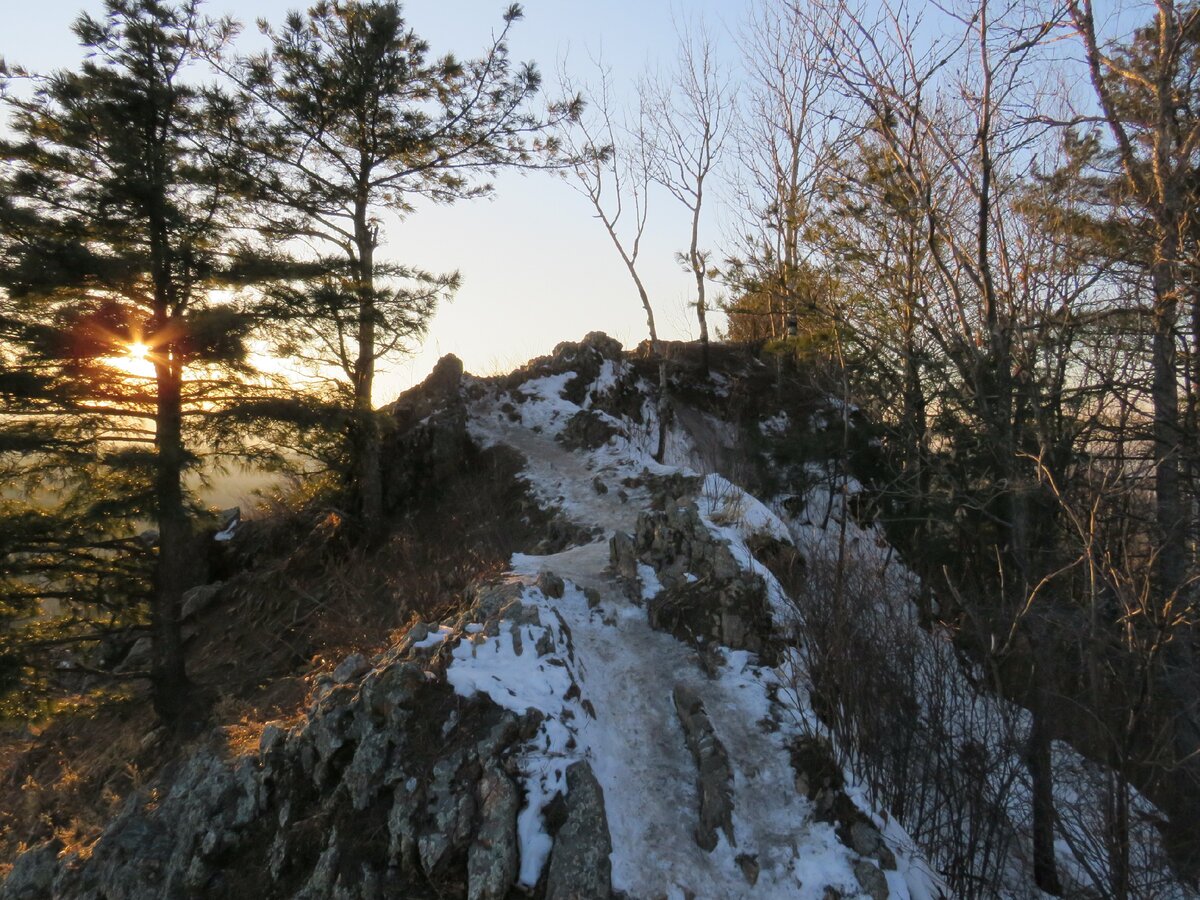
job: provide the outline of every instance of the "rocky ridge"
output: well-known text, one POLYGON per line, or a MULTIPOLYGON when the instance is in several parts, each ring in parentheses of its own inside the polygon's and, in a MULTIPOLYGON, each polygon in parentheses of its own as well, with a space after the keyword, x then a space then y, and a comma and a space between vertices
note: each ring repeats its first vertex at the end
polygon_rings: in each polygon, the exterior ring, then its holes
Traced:
MULTIPOLYGON (((130 801, 88 853, 71 855, 53 842, 27 851, 0 889, 0 898, 298 897, 313 898, 531 897, 568 898, 936 898, 939 881, 897 822, 873 809, 839 761, 809 700, 815 680, 804 668, 804 612, 766 565, 784 558, 802 574, 822 527, 814 510, 848 502, 847 483, 827 485, 825 498, 783 494, 769 507, 711 469, 747 422, 760 437, 789 427, 787 416, 756 406, 765 369, 750 356, 735 356, 711 376, 707 395, 680 388, 665 462, 649 458, 657 433, 654 371, 604 335, 590 335, 502 379, 472 379, 452 357, 389 409, 389 504, 428 494, 490 452, 512 455, 551 529, 527 554, 514 554, 509 572, 473 584, 451 620, 415 624, 395 645, 374 659, 355 654, 314 684, 309 707, 298 721, 267 726, 253 753, 232 751, 220 735, 130 801)), ((811 464, 802 459, 785 479, 768 459, 760 482, 811 479, 811 464)), ((854 525, 850 540, 871 549, 876 537, 854 525)), ((687 380, 686 359, 673 377, 687 380)))

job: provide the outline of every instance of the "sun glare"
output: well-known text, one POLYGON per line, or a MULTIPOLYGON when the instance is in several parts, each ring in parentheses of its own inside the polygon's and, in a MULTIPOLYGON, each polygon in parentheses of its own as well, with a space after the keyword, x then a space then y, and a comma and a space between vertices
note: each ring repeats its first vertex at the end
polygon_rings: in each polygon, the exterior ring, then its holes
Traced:
POLYGON ((140 379, 153 378, 155 373, 153 362, 150 357, 152 352, 148 345, 139 340, 124 344, 123 352, 106 359, 107 364, 113 367, 127 376, 140 379))

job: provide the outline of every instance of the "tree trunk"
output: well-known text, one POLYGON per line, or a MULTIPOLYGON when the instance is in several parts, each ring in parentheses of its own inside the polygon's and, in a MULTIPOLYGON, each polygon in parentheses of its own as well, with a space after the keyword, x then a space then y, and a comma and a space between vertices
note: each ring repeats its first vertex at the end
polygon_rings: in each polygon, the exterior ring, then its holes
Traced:
POLYGON ((697 289, 696 307, 699 326, 702 372, 706 377, 710 370, 709 347, 709 336, 706 319, 705 269, 703 256, 699 249, 699 225, 703 194, 703 175, 697 180, 695 205, 692 210, 691 232, 688 259, 696 281, 697 289))
MULTIPOLYGON (((1177 593, 1184 588, 1187 568, 1187 522, 1180 469, 1182 452, 1175 328, 1178 310, 1176 295, 1177 243, 1165 227, 1157 246, 1152 278, 1156 298, 1153 343, 1152 399, 1154 408, 1153 448, 1155 471, 1157 550, 1154 574, 1156 595, 1160 604, 1174 603, 1177 593)), ((1200 743, 1200 717, 1197 713, 1197 676, 1191 629, 1179 628, 1164 646, 1163 659, 1166 686, 1176 706, 1173 729, 1175 754, 1182 768, 1182 780, 1193 780, 1200 785, 1200 758, 1195 755, 1200 743)))
POLYGON ((1110 789, 1111 808, 1108 812, 1109 822, 1109 847, 1111 888, 1114 900, 1128 900, 1130 893, 1130 818, 1129 801, 1130 785, 1123 771, 1129 754, 1124 751, 1119 765, 1109 780, 1116 783, 1110 789))
POLYGON ((697 308, 701 348, 701 365, 703 374, 708 375, 710 368, 709 345, 709 334, 706 319, 706 305, 703 268, 696 275, 698 293, 697 308))
POLYGON ((903 438, 904 465, 906 477, 906 514, 919 536, 926 530, 925 501, 928 476, 925 464, 928 424, 927 405, 922 382, 921 362, 918 354, 917 335, 919 324, 919 290, 917 268, 920 240, 915 223, 910 222, 905 244, 905 269, 904 302, 902 332, 904 392, 901 431, 903 438))
POLYGON ((1152 279, 1156 301, 1152 353, 1152 400, 1154 409, 1153 450, 1155 468, 1156 514, 1159 542, 1155 569, 1158 596, 1165 600, 1183 585, 1186 562, 1184 517, 1179 468, 1181 451, 1177 367, 1174 333, 1177 315, 1173 271, 1175 262, 1169 237, 1163 236, 1152 271, 1152 279))
POLYGON ((167 723, 179 722, 188 707, 190 688, 186 673, 180 621, 183 595, 191 562, 191 531, 184 503, 182 480, 183 467, 181 372, 177 362, 169 358, 156 363, 157 395, 155 479, 154 483, 159 545, 154 577, 154 600, 151 610, 152 647, 152 694, 155 711, 167 723))
POLYGON ((375 367, 376 308, 374 286, 373 254, 376 241, 374 229, 367 220, 367 203, 364 197, 356 206, 355 223, 357 258, 358 329, 357 338, 358 345, 353 378, 354 395, 353 424, 355 432, 352 470, 356 479, 359 499, 359 514, 368 537, 377 537, 383 526, 382 480, 381 469, 381 438, 372 398, 375 367))
MULTIPOLYGON (((1047 679, 1035 662, 1033 670, 1033 687, 1030 708, 1032 720, 1028 750, 1027 765, 1032 785, 1032 829, 1034 881, 1043 892, 1060 897, 1062 890, 1058 877, 1054 844, 1055 811, 1051 749, 1051 734, 1047 726, 1048 706, 1048 694, 1045 684, 1047 679)), ((1036 639, 1031 642, 1034 654, 1040 654, 1039 643, 1036 639)))

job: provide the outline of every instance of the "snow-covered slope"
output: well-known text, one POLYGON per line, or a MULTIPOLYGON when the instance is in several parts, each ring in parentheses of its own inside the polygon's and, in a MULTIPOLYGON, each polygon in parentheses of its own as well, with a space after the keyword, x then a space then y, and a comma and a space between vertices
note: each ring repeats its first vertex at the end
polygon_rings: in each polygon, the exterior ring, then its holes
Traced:
MULTIPOLYGON (((677 387, 663 462, 655 462, 659 407, 648 369, 598 334, 502 379, 475 379, 447 364, 396 410, 400 444, 422 455, 422 464, 387 476, 411 487, 432 472, 452 479, 461 442, 520 455, 521 477, 540 506, 569 521, 556 539, 512 556, 508 571, 476 583, 453 619, 419 624, 377 659, 351 658, 317 685, 309 713, 287 729, 268 727, 257 755, 230 763, 201 753, 145 797, 135 797, 89 854, 58 860, 51 844, 26 853, 0 891, 0 898, 247 896, 324 898, 514 897, 726 900, 730 898, 952 898, 950 867, 960 883, 983 871, 990 887, 972 895, 1036 899, 1029 858, 1029 791, 1020 742, 1030 727, 1024 711, 981 690, 945 636, 919 623, 914 601, 918 585, 876 528, 850 515, 859 483, 820 458, 785 454, 793 471, 777 471, 745 435, 777 445, 829 427, 849 411, 832 399, 791 409, 761 401, 765 370, 748 356, 677 387), (850 648, 888 647, 899 669, 866 668, 880 683, 857 684, 882 706, 877 742, 903 736, 910 768, 899 794, 860 747, 847 747, 843 688, 822 653, 821 633, 832 622, 847 632, 850 648), (780 488, 777 496, 752 496, 745 470, 752 463, 780 488)), ((1106 896, 1097 838, 1104 818, 1088 786, 1106 775, 1063 744, 1055 746, 1061 868, 1068 897, 1106 896)), ((1140 897, 1187 898, 1163 862, 1152 805, 1132 793, 1140 897)))
MULTIPOLYGON (((806 797, 794 747, 814 737, 836 745, 836 736, 813 710, 814 662, 806 635, 806 602, 789 595, 751 548, 771 543, 791 545, 808 565, 808 592, 819 593, 822 565, 838 554, 847 580, 858 579, 858 627, 884 641, 901 642, 914 668, 927 674, 914 694, 911 727, 921 741, 941 740, 951 757, 986 756, 979 782, 963 781, 963 791, 980 793, 966 802, 988 807, 994 844, 983 852, 1004 897, 1039 897, 1031 877, 1028 775, 1022 753, 1030 722, 1024 710, 981 691, 946 638, 918 625, 915 597, 918 585, 876 528, 856 523, 845 507, 861 485, 815 460, 805 464, 813 477, 802 495, 758 499, 726 478, 737 425, 678 401, 664 465, 650 457, 658 435, 651 387, 622 359, 605 358, 599 366, 532 376, 520 383, 473 385, 469 429, 476 442, 511 446, 526 458, 525 475, 537 496, 583 525, 602 529, 596 542, 551 555, 514 557, 512 577, 524 584, 549 626, 570 697, 552 691, 534 701, 515 685, 538 679, 505 637, 459 645, 449 676, 460 692, 483 691, 500 705, 533 705, 546 715, 545 735, 528 768, 523 884, 533 885, 546 836, 535 831, 536 808, 562 790, 564 769, 572 760, 588 760, 604 791, 612 835, 612 885, 634 897, 823 897, 834 896, 949 897, 952 893, 897 820, 871 808, 871 791, 844 767, 845 796, 885 839, 888 850, 872 854, 870 837, 855 841, 820 801, 806 797), (691 478, 691 488, 665 501, 694 507, 696 517, 765 597, 776 647, 769 660, 743 649, 719 648, 720 637, 699 634, 690 642, 652 627, 654 601, 667 577, 641 554, 632 591, 609 540, 635 535, 648 509, 664 500, 651 486, 691 478), (704 851, 696 839, 704 786, 674 699, 678 688, 700 700, 731 768, 729 828, 718 832, 715 847, 704 851), (611 428, 611 437, 590 447, 575 440, 580 420, 593 417, 611 428), (562 598, 550 599, 533 586, 547 572, 567 581, 562 598), (617 402, 621 394, 644 398, 640 406, 617 402), (622 406, 633 415, 607 411, 622 406)), ((1095 843, 1103 831, 1101 801, 1087 792, 1103 772, 1063 744, 1055 744, 1060 868, 1068 895, 1087 896, 1107 890, 1095 843)), ((1133 833, 1145 896, 1183 897, 1189 893, 1171 877, 1154 826, 1155 808, 1132 791, 1133 833)), ((958 808, 926 813, 921 824, 926 841, 967 827, 958 808)), ((842 405, 830 398, 825 409, 811 415, 809 426, 820 430, 841 418, 842 405)), ((760 433, 776 440, 789 428, 786 412, 762 420, 760 433)), ((717 372, 707 387, 719 402, 730 380, 717 372)))
MULTIPOLYGON (((864 811, 889 837, 888 870, 838 839, 833 823, 817 819, 813 803, 798 791, 788 745, 810 725, 811 713, 784 699, 782 675, 745 650, 726 650, 706 665, 696 647, 649 626, 645 604, 658 585, 653 570, 643 564, 642 596, 631 597, 613 575, 609 542, 615 533, 633 534, 653 495, 648 485, 657 478, 695 474, 687 464, 658 465, 647 451, 655 431, 649 404, 642 410, 643 426, 605 416, 620 431, 598 448, 567 450, 559 439, 571 421, 631 374, 620 361, 608 360, 581 404, 563 399, 562 390, 575 373, 532 378, 514 389, 478 384, 469 424, 472 435, 483 445, 505 444, 521 452, 534 493, 583 525, 599 526, 603 533, 592 543, 545 556, 518 555, 511 576, 524 585, 524 604, 536 608, 555 649, 544 658, 518 651, 509 621, 490 639, 479 630, 458 643, 447 677, 462 694, 484 693, 498 704, 519 711, 532 705, 546 716, 525 764, 527 794, 522 833, 521 883, 533 887, 551 842, 538 825, 538 810, 565 788, 565 771, 573 761, 588 760, 603 790, 612 842, 612 885, 632 897, 799 898, 852 897, 874 893, 899 898, 937 897, 937 882, 898 826, 864 811), (718 831, 715 848, 704 850, 698 842, 701 780, 674 697, 681 690, 700 700, 732 769, 730 829, 718 831), (540 588, 550 574, 566 581, 560 595, 550 599, 540 588)), ((773 577, 744 548, 757 534, 789 541, 787 526, 761 503, 712 473, 696 495, 700 517, 718 541, 727 542, 748 574, 768 579, 775 613, 782 619, 791 614, 773 577)), ((677 460, 689 458, 688 434, 676 431, 671 444, 677 460)), ((518 646, 530 648, 540 639, 527 624, 518 646)))

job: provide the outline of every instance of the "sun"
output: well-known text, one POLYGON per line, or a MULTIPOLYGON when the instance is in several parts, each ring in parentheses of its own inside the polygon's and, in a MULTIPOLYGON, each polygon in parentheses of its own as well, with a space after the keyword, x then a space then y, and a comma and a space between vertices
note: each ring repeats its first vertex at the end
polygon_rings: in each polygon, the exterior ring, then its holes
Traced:
POLYGON ((127 377, 138 379, 150 379, 156 376, 152 358, 152 348, 140 340, 136 340, 126 343, 122 342, 120 352, 113 356, 107 357, 104 361, 127 377))

